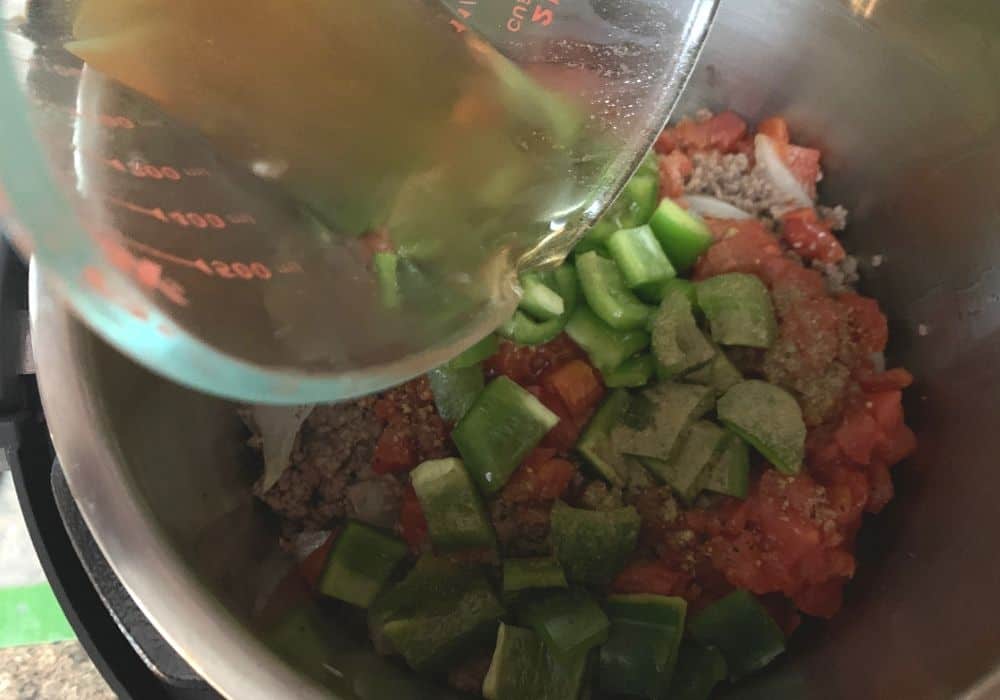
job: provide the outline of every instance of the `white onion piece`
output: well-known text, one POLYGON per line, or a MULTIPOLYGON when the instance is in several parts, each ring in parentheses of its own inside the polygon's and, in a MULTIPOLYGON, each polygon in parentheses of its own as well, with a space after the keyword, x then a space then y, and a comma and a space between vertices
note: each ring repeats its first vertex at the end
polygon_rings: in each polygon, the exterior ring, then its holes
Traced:
POLYGON ((805 189, 782 159, 772 139, 764 134, 758 134, 755 138, 755 155, 757 163, 771 182, 777 194, 792 204, 803 207, 811 207, 814 203, 805 189))
POLYGON ((703 217, 727 220, 742 220, 754 218, 751 214, 729 203, 715 197, 703 195, 686 195, 685 199, 689 206, 689 210, 703 217))
POLYGON ((241 412, 241 416, 251 429, 260 437, 265 465, 264 473, 258 485, 259 493, 265 493, 273 487, 289 464, 295 439, 302 425, 312 412, 313 406, 252 406, 249 410, 241 412))

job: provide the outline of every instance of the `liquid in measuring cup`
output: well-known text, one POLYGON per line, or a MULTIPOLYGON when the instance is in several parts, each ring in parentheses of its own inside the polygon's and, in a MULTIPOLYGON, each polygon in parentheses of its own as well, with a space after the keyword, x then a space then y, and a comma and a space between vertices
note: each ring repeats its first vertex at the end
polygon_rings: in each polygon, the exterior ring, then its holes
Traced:
POLYGON ((137 237, 127 223, 119 225, 131 248, 165 261, 187 261, 175 271, 187 290, 188 306, 167 309, 186 328, 227 352, 270 366, 291 366, 318 372, 363 370, 460 340, 478 320, 501 321, 514 302, 517 265, 560 259, 587 218, 589 208, 613 183, 608 166, 618 154, 614 144, 596 137, 591 106, 600 81, 580 63, 573 69, 542 63, 523 71, 437 2, 376 0, 354 3, 325 0, 83 0, 67 49, 88 63, 86 71, 99 71, 151 99, 170 117, 206 136, 207 146, 288 194, 301 226, 270 226, 248 213, 255 225, 232 224, 239 213, 218 211, 210 183, 183 174, 199 170, 139 131, 118 130, 110 159, 106 141, 100 158, 128 164, 131 152, 140 152, 150 180, 159 174, 168 188, 174 172, 186 180, 188 205, 168 212, 146 188, 112 203, 126 219, 164 224, 137 237), (396 253, 392 273, 372 267, 373 252, 396 253), (390 277, 395 291, 387 300, 385 284, 390 277))

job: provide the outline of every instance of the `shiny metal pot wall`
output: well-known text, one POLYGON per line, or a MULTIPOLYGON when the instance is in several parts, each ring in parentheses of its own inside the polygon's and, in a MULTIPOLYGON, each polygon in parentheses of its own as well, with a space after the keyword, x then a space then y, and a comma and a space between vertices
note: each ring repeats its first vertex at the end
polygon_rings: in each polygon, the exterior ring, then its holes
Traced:
MULTIPOLYGON (((850 244, 862 259, 866 289, 881 299, 893 323, 892 359, 914 370, 919 382, 909 394, 908 412, 922 439, 918 456, 897 470, 898 498, 862 540, 864 561, 843 615, 821 634, 801 636, 794 654, 742 693, 756 692, 758 697, 891 698, 995 697, 1000 688, 1000 530, 996 525, 1000 440, 1000 83, 1000 4, 978 0, 727 0, 686 99, 686 108, 730 106, 752 118, 777 113, 786 114, 799 136, 827 152, 824 196, 851 208, 850 244)), ((250 632, 249 612, 282 562, 264 521, 253 508, 238 424, 229 405, 165 383, 114 353, 75 323, 36 278, 32 291, 35 343, 45 407, 72 490, 107 557, 155 624, 199 672, 225 695, 235 698, 312 697, 319 688, 266 651, 250 632)), ((418 696, 416 684, 377 686, 390 681, 375 658, 343 643, 334 656, 342 678, 330 677, 339 698, 418 696)))

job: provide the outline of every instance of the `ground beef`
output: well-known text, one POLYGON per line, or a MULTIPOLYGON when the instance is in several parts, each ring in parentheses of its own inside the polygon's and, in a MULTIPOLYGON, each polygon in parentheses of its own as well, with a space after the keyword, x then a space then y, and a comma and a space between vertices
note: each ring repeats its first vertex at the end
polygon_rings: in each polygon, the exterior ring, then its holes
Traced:
POLYGON ((611 487, 604 481, 599 479, 588 482, 581 491, 577 505, 582 508, 598 511, 614 510, 623 506, 623 496, 621 488, 611 487))
POLYGON ((693 172, 685 187, 686 193, 712 196, 729 203, 748 213, 758 216, 769 214, 772 207, 782 204, 783 200, 775 194, 769 179, 756 168, 752 168, 749 157, 743 153, 727 154, 716 152, 692 153, 693 172))
POLYGON ((538 556, 551 554, 551 546, 549 539, 551 503, 510 503, 499 497, 490 506, 491 519, 502 551, 506 556, 538 556))
POLYGON ((820 218, 825 221, 829 222, 833 231, 842 231, 846 229, 848 217, 848 210, 841 205, 832 207, 820 205, 816 207, 820 218))
POLYGON ((360 481, 359 473, 371 479, 373 475, 368 472, 375 444, 382 428, 382 422, 374 413, 372 400, 368 398, 356 401, 316 407, 304 424, 296 440, 289 466, 270 490, 259 497, 283 519, 285 532, 328 529, 336 518, 344 517, 348 511, 347 487, 360 481))
POLYGON ((859 280, 858 261, 855 256, 848 255, 840 262, 835 264, 823 262, 819 260, 813 260, 810 265, 823 275, 827 290, 832 294, 836 294, 854 290, 859 280))

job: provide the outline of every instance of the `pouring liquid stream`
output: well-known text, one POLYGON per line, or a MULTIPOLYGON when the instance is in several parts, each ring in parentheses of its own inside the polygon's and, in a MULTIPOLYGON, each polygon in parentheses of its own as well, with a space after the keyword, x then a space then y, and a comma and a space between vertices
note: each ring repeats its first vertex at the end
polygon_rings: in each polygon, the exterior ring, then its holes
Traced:
MULTIPOLYGON (((287 192, 302 224, 292 230, 259 226, 238 231, 182 226, 133 243, 181 260, 237 259, 268 273, 249 280, 177 270, 189 291, 187 308, 171 310, 190 331, 232 354, 252 354, 257 362, 320 372, 361 371, 429 350, 469 340, 465 335, 502 320, 515 303, 518 267, 560 260, 595 213, 593 204, 615 184, 608 171, 619 150, 598 128, 591 107, 599 80, 585 70, 565 70, 553 64, 515 65, 468 26, 456 31, 455 16, 438 3, 389 0, 343 3, 326 0, 132 0, 86 0, 80 5, 69 50, 95 69, 151 99, 171 117, 203 134, 213 149, 287 192), (388 302, 371 262, 375 251, 396 253, 392 275, 399 297, 388 302)), ((131 201, 131 214, 155 211, 156 202, 131 201)))

